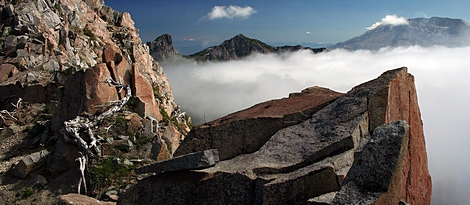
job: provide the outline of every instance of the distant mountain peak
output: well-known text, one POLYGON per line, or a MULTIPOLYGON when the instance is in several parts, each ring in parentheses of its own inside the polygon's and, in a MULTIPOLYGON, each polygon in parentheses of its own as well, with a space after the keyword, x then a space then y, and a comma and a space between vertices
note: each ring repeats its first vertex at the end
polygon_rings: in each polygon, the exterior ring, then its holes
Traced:
POLYGON ((149 46, 149 50, 151 55, 156 61, 161 62, 168 58, 171 58, 179 55, 178 51, 174 48, 172 39, 171 35, 167 34, 163 34, 155 39, 153 42, 148 42, 147 45, 149 46))
POLYGON ((393 25, 387 24, 379 25, 361 35, 339 43, 329 48, 342 48, 352 50, 364 49, 369 50, 377 50, 384 47, 388 47, 411 46, 416 45, 426 47, 437 45, 452 47, 457 47, 470 45, 470 24, 461 19, 457 19, 438 17, 433 17, 429 18, 418 18, 408 19, 408 24, 393 25))
POLYGON ((272 53, 276 53, 288 51, 295 51, 303 49, 309 49, 315 53, 320 52, 325 50, 325 48, 312 49, 312 48, 300 46, 301 45, 293 46, 289 46, 275 47, 267 44, 257 39, 250 38, 242 34, 238 34, 232 38, 223 42, 219 45, 210 47, 189 56, 189 57, 199 61, 224 61, 240 59, 254 53, 260 53, 265 54, 272 53))

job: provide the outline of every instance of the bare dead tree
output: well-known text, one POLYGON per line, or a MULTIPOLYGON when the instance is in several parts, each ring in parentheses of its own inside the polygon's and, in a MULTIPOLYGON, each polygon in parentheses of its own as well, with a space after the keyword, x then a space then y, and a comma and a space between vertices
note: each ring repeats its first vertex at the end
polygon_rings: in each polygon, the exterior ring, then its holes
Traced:
POLYGON ((64 141, 72 143, 78 146, 79 150, 79 155, 77 160, 80 164, 80 168, 81 176, 79 183, 78 192, 80 195, 82 183, 84 187, 85 195, 87 192, 85 173, 84 175, 88 163, 88 159, 97 155, 101 157, 101 146, 99 142, 93 133, 92 128, 97 126, 103 119, 113 116, 116 112, 120 111, 122 108, 128 101, 131 97, 131 89, 129 85, 122 84, 122 78, 118 83, 109 77, 104 83, 106 83, 110 86, 126 90, 126 96, 120 100, 109 102, 113 106, 106 111, 91 120, 86 117, 78 116, 71 120, 64 122, 64 126, 61 132, 64 137, 64 141), (91 143, 87 143, 80 135, 81 130, 88 135, 91 143))
MULTIPOLYGON (((21 106, 22 98, 19 98, 16 104, 11 103, 11 105, 15 107, 15 109, 11 112, 10 112, 6 110, 0 110, 0 117, 3 121, 4 123, 7 117, 8 118, 13 119, 16 123, 18 120, 18 119, 14 117, 12 113, 15 113, 15 110, 21 108, 21 106)), ((0 129, 4 129, 2 128, 0 128, 0 129)))

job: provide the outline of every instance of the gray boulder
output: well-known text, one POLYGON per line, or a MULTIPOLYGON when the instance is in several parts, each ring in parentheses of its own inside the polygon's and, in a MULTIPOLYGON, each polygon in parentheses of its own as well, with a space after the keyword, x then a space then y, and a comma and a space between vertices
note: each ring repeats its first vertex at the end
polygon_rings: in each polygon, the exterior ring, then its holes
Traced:
POLYGON ((12 171, 12 175, 13 174, 21 178, 26 178, 26 177, 30 172, 43 166, 46 165, 47 159, 49 152, 46 150, 41 150, 43 151, 36 152, 26 156, 21 159, 12 171))

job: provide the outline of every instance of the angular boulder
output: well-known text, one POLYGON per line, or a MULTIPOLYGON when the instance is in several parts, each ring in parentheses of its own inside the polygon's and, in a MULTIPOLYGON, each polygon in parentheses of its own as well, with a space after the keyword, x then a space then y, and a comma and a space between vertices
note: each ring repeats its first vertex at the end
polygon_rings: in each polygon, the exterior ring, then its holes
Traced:
POLYGON ((397 122, 380 126, 375 129, 373 136, 360 155, 355 161, 348 174, 341 189, 336 195, 331 204, 377 204, 380 198, 387 198, 387 201, 383 201, 378 204, 399 204, 399 196, 394 200, 387 196, 386 192, 392 193, 396 191, 394 187, 390 187, 393 179, 403 177, 400 172, 403 170, 403 159, 404 155, 407 151, 407 147, 409 140, 409 125, 404 121, 397 121, 397 122))
POLYGON ((41 167, 42 166, 46 165, 47 159, 47 157, 49 153, 46 149, 42 151, 36 152, 26 156, 21 159, 16 165, 12 172, 12 174, 24 179, 30 172, 41 167))
POLYGON ((219 160, 218 152, 215 148, 211 150, 208 150, 177 157, 159 162, 136 169, 135 172, 136 174, 153 173, 158 173, 171 171, 188 170, 194 170, 207 168, 215 165, 219 160))
MULTIPOLYGON (((315 112, 300 123, 281 128, 268 137, 257 150, 251 153, 240 152, 234 158, 222 160, 213 167, 197 171, 169 172, 144 179, 140 181, 120 197, 118 204, 148 204, 171 203, 182 204, 186 203, 199 204, 305 204, 310 203, 329 204, 339 190, 338 197, 353 189, 348 188, 349 184, 357 180, 364 181, 361 185, 371 189, 380 188, 380 192, 366 193, 366 198, 375 198, 369 203, 382 204, 397 204, 401 201, 411 204, 430 204, 431 194, 431 180, 427 168, 427 159, 419 110, 413 76, 407 73, 407 68, 400 68, 386 72, 376 79, 362 84, 315 112), (354 171, 361 163, 360 159, 369 167, 358 172, 354 171), (380 167, 382 163, 390 163, 388 167, 380 167), (381 126, 399 120, 404 120, 394 124, 381 126), (386 145, 387 149, 377 148, 386 145), (238 179, 238 183, 234 183, 234 179, 238 179)), ((218 138, 207 137, 208 141, 201 141, 200 146, 220 146, 218 138)), ((241 146, 239 141, 233 140, 231 144, 223 145, 235 147, 241 146)), ((219 133, 229 133, 220 128, 220 123, 214 125, 219 133)), ((223 119, 230 121, 230 118, 224 117, 214 122, 219 122, 223 119)), ((254 123, 259 118, 252 117, 254 123)), ((210 124, 206 124, 206 129, 210 129, 210 124)), ((236 116, 244 111, 231 115, 236 116)))

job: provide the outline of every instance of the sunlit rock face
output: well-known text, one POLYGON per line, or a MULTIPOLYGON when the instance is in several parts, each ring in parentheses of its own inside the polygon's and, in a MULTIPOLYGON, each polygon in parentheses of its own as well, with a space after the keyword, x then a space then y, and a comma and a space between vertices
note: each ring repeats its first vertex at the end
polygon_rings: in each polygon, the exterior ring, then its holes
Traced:
POLYGON ((146 203, 151 204, 165 203, 186 204, 348 204, 397 204, 401 202, 412 204, 430 204, 432 187, 427 165, 427 156, 422 125, 413 76, 407 72, 407 68, 401 68, 385 72, 378 78, 354 87, 345 95, 322 88, 311 88, 298 94, 291 94, 289 98, 262 103, 247 109, 199 126, 185 139, 176 152, 181 154, 208 149, 220 149, 220 161, 212 167, 200 170, 185 169, 175 172, 165 172, 142 180, 120 197, 118 204, 146 203), (310 111, 305 118, 298 118, 298 123, 288 124, 284 127, 271 125, 281 123, 285 116, 280 106, 295 107, 297 115, 301 114, 305 108, 297 107, 290 102, 300 96, 297 105, 307 101, 316 108, 310 111), (253 142, 261 144, 257 149, 248 151, 247 146, 253 142), (261 135, 267 127, 274 130, 268 138, 261 135), (231 128, 239 120, 249 122, 237 124, 238 129, 231 128), (269 108, 278 108, 278 112, 270 113, 269 108), (271 117, 272 123, 266 120, 266 115, 271 117), (258 140, 253 138, 263 138, 266 140, 258 140), (257 130, 256 124, 260 132, 248 130, 257 130), (238 132, 234 130, 246 130, 238 132))

